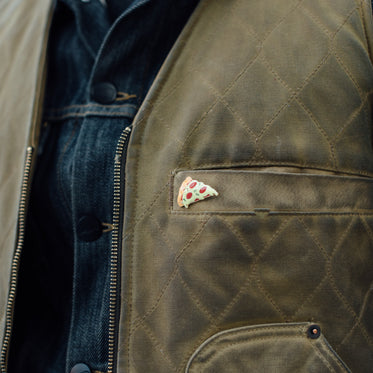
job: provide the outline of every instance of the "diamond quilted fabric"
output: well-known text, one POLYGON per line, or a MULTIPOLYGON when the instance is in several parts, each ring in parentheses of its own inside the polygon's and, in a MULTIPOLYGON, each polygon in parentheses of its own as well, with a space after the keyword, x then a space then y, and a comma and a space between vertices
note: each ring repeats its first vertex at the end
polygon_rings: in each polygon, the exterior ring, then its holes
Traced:
MULTIPOLYGON (((370 52, 373 38, 370 2, 347 0, 282 0, 276 2, 265 0, 202 1, 165 64, 148 101, 137 117, 129 149, 127 170, 125 244, 123 289, 122 326, 119 339, 126 347, 119 356, 119 370, 130 372, 175 372, 208 370, 209 359, 203 363, 203 352, 188 366, 188 361, 217 333, 260 325, 314 322, 320 325, 325 343, 322 347, 313 346, 312 364, 308 366, 302 358, 292 371, 319 372, 342 371, 370 372, 373 365, 373 226, 371 177, 373 173, 371 120, 373 72, 370 52), (219 196, 183 209, 175 204, 178 191, 174 182, 180 172, 203 172, 207 170, 219 181, 219 196), (242 172, 233 198, 223 191, 230 185, 233 171, 242 172), (255 183, 251 172, 262 173, 264 184, 255 183), (333 176, 333 184, 324 182, 333 176)), ((282 372, 287 359, 303 355, 296 349, 314 342, 295 343, 300 334, 284 336, 288 342, 276 347, 262 344, 250 345, 256 360, 252 369, 267 369, 269 360, 276 364, 270 368, 282 372), (295 348, 284 353, 287 345, 295 348)), ((215 343, 215 361, 228 369, 233 363, 215 343)), ((232 336, 241 341, 242 329, 232 336)), ((243 351, 239 356, 248 364, 243 351)))

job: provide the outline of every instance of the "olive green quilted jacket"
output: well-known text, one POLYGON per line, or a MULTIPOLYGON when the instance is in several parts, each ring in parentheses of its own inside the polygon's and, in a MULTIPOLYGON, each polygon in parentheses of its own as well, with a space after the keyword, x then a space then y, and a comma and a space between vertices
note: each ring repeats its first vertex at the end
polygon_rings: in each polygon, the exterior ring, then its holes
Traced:
MULTIPOLYGON (((127 155, 123 216, 114 225, 112 252, 118 250, 122 261, 112 263, 113 288, 110 300, 121 307, 111 307, 109 372, 127 373, 312 372, 373 372, 373 154, 372 150, 373 32, 371 0, 202 0, 165 62, 135 120, 127 155), (190 205, 187 209, 177 204, 179 187, 188 176, 216 188, 219 195, 190 205), (123 236, 118 235, 123 223, 123 236)), ((50 0, 5 0, 0 3, 0 312, 1 372, 5 372, 11 332, 18 263, 22 250, 28 190, 34 164, 33 160, 37 142, 44 83, 45 48, 50 18, 50 0)))

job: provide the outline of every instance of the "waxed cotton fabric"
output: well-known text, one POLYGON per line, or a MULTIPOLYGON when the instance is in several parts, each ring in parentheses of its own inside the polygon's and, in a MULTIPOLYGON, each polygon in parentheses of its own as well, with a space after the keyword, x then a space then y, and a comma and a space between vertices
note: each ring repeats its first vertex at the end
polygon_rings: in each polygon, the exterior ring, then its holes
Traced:
MULTIPOLYGON (((371 193, 360 197, 359 191, 366 183, 370 186, 373 168, 372 155, 371 94, 373 79, 371 56, 372 24, 370 3, 365 1, 340 0, 329 2, 320 0, 286 1, 251 1, 237 0, 226 2, 205 1, 198 8, 178 44, 171 53, 136 120, 128 152, 123 262, 122 298, 128 300, 122 307, 119 339, 124 347, 119 355, 118 370, 130 372, 183 372, 194 352, 214 334, 236 328, 266 324, 311 321, 319 324, 328 343, 350 371, 370 372, 373 365, 372 282, 373 259, 371 193), (186 210, 173 204, 177 198, 179 173, 198 172, 202 173, 199 181, 206 182, 219 192, 219 196, 193 204, 186 210), (262 172, 259 168, 266 168, 262 184, 250 184, 250 172, 262 172), (236 195, 230 171, 243 171, 235 186, 243 194, 236 195), (341 177, 326 188, 322 174, 341 177), (354 201, 360 198, 367 202, 363 207, 354 201), (275 213, 282 205, 289 211, 275 213), (349 184, 350 177, 356 178, 356 185, 349 184)), ((272 361, 271 369, 282 372, 299 358, 299 372, 334 371, 332 367, 308 366, 304 360, 315 355, 298 354, 289 347, 284 360, 281 349, 268 342, 245 370, 238 370, 234 355, 225 354, 221 364, 214 366, 225 372, 250 371, 250 367, 265 367, 265 361, 272 361)), ((200 360, 195 371, 204 372, 207 366, 200 360)), ((247 335, 247 350, 252 342, 247 335)))
MULTIPOLYGON (((33 130, 34 126, 40 121, 40 112, 42 100, 44 63, 51 8, 51 0, 31 0, 26 2, 22 0, 2 1, 0 5, 0 44, 1 56, 0 77, 1 81, 0 98, 0 138, 1 142, 0 151, 0 224, 1 228, 0 251, 0 344, 9 336, 4 335, 6 318, 6 307, 9 294, 12 263, 15 247, 16 237, 20 235, 17 225, 19 202, 27 146, 34 147, 37 141, 37 137, 33 130)), ((30 148, 29 154, 33 153, 30 148)))

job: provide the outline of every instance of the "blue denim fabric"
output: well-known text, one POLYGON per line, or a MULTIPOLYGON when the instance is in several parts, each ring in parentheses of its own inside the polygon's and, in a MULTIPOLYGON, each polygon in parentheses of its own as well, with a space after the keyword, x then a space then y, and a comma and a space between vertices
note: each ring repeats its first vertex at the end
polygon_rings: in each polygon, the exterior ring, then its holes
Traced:
POLYGON ((75 0, 60 0, 57 5, 52 27, 49 51, 49 66, 44 115, 45 124, 39 149, 37 167, 32 188, 25 245, 21 263, 9 365, 9 372, 67 373, 76 363, 85 363, 94 371, 106 372, 108 361, 108 332, 111 232, 103 232, 101 236, 89 242, 82 240, 79 223, 83 217, 95 218, 100 223, 111 224, 113 219, 113 181, 115 152, 121 134, 131 123, 161 65, 195 6, 199 0, 109 0, 107 9, 99 0, 87 2, 75 0), (118 92, 117 98, 111 105, 98 103, 91 93, 95 83, 108 82, 114 85, 118 92))

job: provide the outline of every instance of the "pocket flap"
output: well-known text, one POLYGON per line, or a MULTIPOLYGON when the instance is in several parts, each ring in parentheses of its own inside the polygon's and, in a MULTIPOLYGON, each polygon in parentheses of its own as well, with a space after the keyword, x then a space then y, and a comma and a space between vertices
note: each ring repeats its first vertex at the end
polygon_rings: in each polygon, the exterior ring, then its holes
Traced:
POLYGON ((186 368, 186 373, 220 373, 227 372, 231 373, 260 372, 269 372, 284 373, 295 372, 340 373, 351 372, 330 346, 319 329, 316 337, 309 337, 315 326, 309 323, 289 323, 287 324, 273 324, 250 326, 232 329, 218 333, 207 340, 197 349, 190 359, 186 368))

